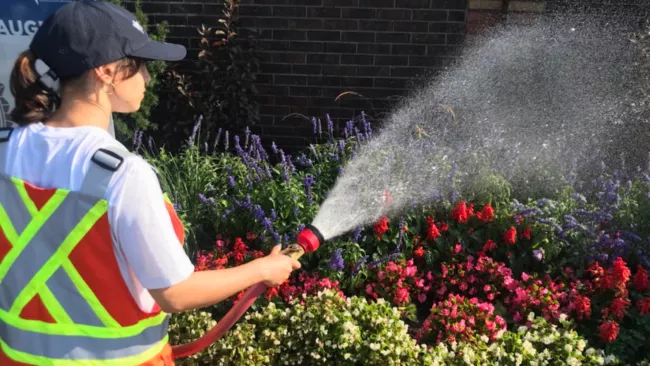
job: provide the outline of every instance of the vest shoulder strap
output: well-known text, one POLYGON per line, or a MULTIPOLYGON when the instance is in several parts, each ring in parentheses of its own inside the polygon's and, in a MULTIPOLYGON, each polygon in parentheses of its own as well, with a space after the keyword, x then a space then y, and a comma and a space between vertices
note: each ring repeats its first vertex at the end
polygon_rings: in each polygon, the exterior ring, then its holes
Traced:
POLYGON ((8 127, 0 128, 0 174, 4 174, 5 172, 6 161, 8 156, 8 142, 10 138, 14 128, 8 127))
POLYGON ((100 148, 91 156, 90 166, 87 172, 81 187, 80 192, 94 197, 105 199, 108 186, 113 176, 122 166, 124 161, 133 154, 123 147, 119 146, 112 146, 100 148))
POLYGON ((13 131, 13 128, 11 127, 4 127, 0 128, 0 143, 8 142, 10 138, 13 131))
MULTIPOLYGON (((108 186, 114 174, 120 169, 127 158, 135 154, 120 146, 118 147, 106 147, 98 149, 91 158, 91 164, 82 184, 80 192, 95 197, 105 199, 108 186)), ((150 164, 147 164, 155 173, 160 184, 160 175, 157 169, 150 164)))

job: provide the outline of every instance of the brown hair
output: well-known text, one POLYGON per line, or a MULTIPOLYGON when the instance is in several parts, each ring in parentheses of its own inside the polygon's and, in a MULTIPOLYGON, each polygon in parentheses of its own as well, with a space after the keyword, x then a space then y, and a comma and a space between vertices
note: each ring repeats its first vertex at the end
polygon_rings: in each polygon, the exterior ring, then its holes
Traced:
MULTIPOLYGON (((19 125, 26 125, 32 123, 44 121, 49 118, 60 105, 61 100, 58 94, 52 90, 39 83, 37 74, 34 65, 37 59, 36 54, 30 50, 26 50, 18 56, 11 73, 10 80, 10 89, 15 101, 15 107, 10 114, 11 120, 19 125)), ((133 58, 124 58, 118 62, 117 69, 117 73, 123 73, 122 79, 128 79, 136 75, 144 63, 144 60, 133 58)), ((63 88, 71 82, 80 79, 86 73, 83 73, 77 76, 60 79, 61 88, 63 88)))

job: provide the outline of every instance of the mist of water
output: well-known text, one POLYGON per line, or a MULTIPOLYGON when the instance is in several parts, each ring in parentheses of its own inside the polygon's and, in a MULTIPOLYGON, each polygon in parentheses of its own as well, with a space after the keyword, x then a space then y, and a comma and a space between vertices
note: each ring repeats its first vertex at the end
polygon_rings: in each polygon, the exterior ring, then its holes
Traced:
POLYGON ((392 215, 409 207, 447 198, 451 176, 462 176, 466 182, 487 168, 497 171, 514 184, 524 185, 553 183, 535 179, 540 167, 557 172, 560 177, 568 177, 572 172, 587 171, 613 152, 603 148, 617 138, 624 112, 634 101, 636 48, 627 41, 620 27, 564 17, 543 19, 534 24, 496 29, 467 47, 457 63, 408 98, 387 118, 380 132, 362 146, 356 158, 349 162, 321 207, 313 223, 328 239, 373 222, 383 215, 392 215), (388 190, 392 202, 385 201, 388 190))

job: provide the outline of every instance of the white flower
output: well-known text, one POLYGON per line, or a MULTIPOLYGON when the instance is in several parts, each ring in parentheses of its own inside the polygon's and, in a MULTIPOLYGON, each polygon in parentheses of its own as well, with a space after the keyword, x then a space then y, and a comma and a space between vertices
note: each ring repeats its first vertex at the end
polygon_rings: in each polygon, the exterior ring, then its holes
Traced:
POLYGON ((580 339, 577 344, 577 350, 580 352, 582 352, 586 346, 586 342, 582 339, 580 339))
POLYGON ((527 340, 525 340, 522 346, 527 355, 528 354, 532 355, 532 356, 536 355, 537 352, 532 343, 527 340))
POLYGON ((573 346, 571 344, 567 344, 564 346, 564 350, 569 353, 573 351, 573 346))
POLYGON ((519 354, 518 354, 515 359, 515 363, 517 366, 522 364, 523 360, 523 356, 519 354))
POLYGON ((375 351, 379 349, 380 347, 381 346, 377 343, 371 343, 369 346, 371 349, 375 351))
POLYGON ((572 366, 576 366, 580 365, 580 364, 579 360, 574 357, 570 357, 568 358, 567 359, 567 365, 572 366))

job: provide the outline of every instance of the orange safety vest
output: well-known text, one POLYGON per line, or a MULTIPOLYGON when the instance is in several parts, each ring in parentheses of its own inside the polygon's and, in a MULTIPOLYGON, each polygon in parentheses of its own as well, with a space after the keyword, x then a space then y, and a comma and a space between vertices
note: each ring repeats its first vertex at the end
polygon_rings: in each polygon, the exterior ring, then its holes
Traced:
MULTIPOLYGON (((0 365, 174 365, 171 347, 168 342, 168 315, 157 307, 149 313, 140 310, 122 277, 115 254, 108 216, 108 203, 105 198, 106 189, 112 176, 130 153, 125 149, 99 149, 92 158, 93 162, 79 191, 50 188, 42 188, 5 174, 6 146, 11 134, 12 129, 0 129, 0 365)), ((180 243, 184 243, 184 228, 173 207, 165 195, 166 205, 180 243)))

